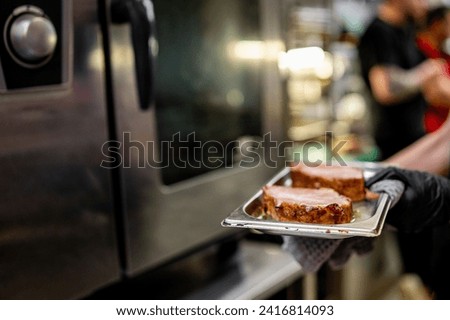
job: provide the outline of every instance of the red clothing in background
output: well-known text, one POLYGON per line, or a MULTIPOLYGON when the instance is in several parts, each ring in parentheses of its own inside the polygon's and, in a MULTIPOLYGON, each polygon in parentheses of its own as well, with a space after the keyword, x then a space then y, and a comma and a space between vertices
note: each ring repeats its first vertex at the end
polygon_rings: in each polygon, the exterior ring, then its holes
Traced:
MULTIPOLYGON (((447 118, 449 113, 449 108, 444 106, 438 106, 432 105, 427 108, 425 113, 424 122, 426 132, 431 132, 435 131, 440 128, 447 118)), ((444 59, 446 62, 446 75, 450 78, 450 55, 447 54, 438 49, 435 48, 429 44, 426 40, 419 37, 417 40, 417 46, 427 58, 438 59, 444 59)))

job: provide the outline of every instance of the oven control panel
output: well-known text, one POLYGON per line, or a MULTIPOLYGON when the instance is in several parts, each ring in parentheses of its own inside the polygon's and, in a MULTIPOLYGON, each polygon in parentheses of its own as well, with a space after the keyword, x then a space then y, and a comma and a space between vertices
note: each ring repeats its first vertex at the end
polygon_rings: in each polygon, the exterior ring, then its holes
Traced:
POLYGON ((0 47, 0 93, 19 91, 52 89, 65 87, 69 81, 69 75, 71 28, 71 1, 63 0, 56 1, 34 0, 2 0, 2 10, 0 10, 0 28, 1 32, 0 47))

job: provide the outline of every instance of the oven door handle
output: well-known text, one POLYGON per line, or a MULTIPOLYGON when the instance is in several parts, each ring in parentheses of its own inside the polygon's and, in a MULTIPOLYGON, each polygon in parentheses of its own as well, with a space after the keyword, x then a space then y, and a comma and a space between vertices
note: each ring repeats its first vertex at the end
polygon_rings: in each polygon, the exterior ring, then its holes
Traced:
POLYGON ((140 107, 143 111, 149 109, 153 102, 155 97, 154 80, 154 73, 156 54, 153 53, 152 47, 152 43, 155 43, 155 23, 153 5, 152 0, 112 0, 111 5, 111 19, 113 23, 130 23, 131 27, 131 35, 133 47, 135 63, 135 71, 140 107))

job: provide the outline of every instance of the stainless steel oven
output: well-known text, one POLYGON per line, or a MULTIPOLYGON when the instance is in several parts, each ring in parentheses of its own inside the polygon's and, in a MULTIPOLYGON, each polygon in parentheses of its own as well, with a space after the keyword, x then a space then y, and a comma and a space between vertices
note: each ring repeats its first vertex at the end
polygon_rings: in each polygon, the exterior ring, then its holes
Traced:
POLYGON ((264 34, 263 23, 277 23, 276 17, 265 17, 261 14, 264 3, 258 0, 246 1, 234 0, 230 1, 206 0, 185 2, 178 0, 167 1, 153 0, 155 21, 150 43, 155 39, 157 57, 154 63, 154 102, 145 110, 139 107, 138 95, 123 88, 136 88, 136 79, 131 58, 133 52, 126 52, 133 48, 129 25, 111 25, 111 39, 112 74, 114 81, 114 97, 118 131, 124 158, 132 157, 130 168, 122 169, 126 231, 125 239, 127 271, 132 274, 167 261, 194 248, 216 241, 231 234, 220 226, 221 220, 268 178, 272 171, 263 164, 250 168, 239 168, 235 145, 246 139, 259 140, 269 129, 266 125, 279 123, 276 117, 280 103, 265 102, 264 92, 269 89, 275 94, 278 89, 277 62, 258 55, 247 57, 235 51, 236 46, 253 45, 261 50, 264 43, 280 41, 264 34), (139 168, 143 152, 158 163, 159 169, 139 168), (272 81, 272 87, 266 88, 268 81, 272 81), (209 147, 218 153, 208 152, 209 147))
POLYGON ((110 173, 99 166, 101 159, 100 147, 108 137, 108 120, 102 38, 98 17, 98 9, 95 1, 82 1, 73 6, 71 1, 35 1, 5 0, 0 3, 0 26, 1 30, 0 51, 0 172, 0 298, 66 298, 83 296, 96 287, 119 280, 120 270, 115 221, 113 211, 110 173))
POLYGON ((276 54, 282 47, 279 16, 280 4, 275 0, 196 0, 187 2, 178 0, 116 0, 80 1, 4 0, 0 5, 0 26, 2 33, 0 44, 0 167, 0 298, 65 298, 82 297, 97 289, 162 265, 179 257, 232 236, 234 232, 220 226, 221 220, 266 181, 276 169, 266 166, 261 155, 251 148, 253 159, 259 159, 259 165, 251 161, 242 167, 242 157, 252 158, 239 147, 260 142, 269 131, 273 140, 282 139, 281 116, 282 96, 276 54))

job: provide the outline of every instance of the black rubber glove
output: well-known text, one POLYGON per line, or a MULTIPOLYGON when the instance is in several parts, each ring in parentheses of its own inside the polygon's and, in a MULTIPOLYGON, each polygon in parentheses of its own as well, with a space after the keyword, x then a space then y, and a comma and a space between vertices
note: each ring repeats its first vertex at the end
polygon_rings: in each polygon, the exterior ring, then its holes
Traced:
POLYGON ((404 193, 397 204, 391 208, 386 218, 387 223, 397 228, 400 232, 413 233, 419 232, 425 228, 443 224, 448 224, 450 219, 450 180, 446 178, 423 172, 401 169, 393 167, 389 167, 380 170, 376 175, 366 181, 367 188, 381 180, 389 179, 402 181, 405 185, 404 193))

